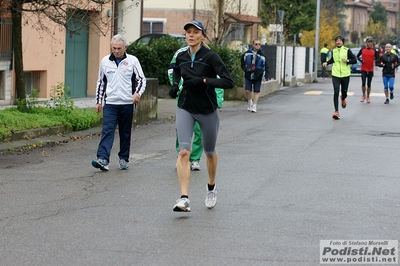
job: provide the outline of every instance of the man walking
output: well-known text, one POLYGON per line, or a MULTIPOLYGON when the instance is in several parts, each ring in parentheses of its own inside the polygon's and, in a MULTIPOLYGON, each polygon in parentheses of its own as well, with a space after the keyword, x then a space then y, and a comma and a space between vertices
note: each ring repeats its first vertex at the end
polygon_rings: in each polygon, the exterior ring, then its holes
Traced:
POLYGON ((332 80, 334 91, 333 102, 334 100, 334 108, 335 110, 332 116, 333 119, 338 120, 340 119, 338 108, 339 91, 341 91, 341 102, 342 108, 346 108, 347 105, 346 100, 347 96, 347 92, 349 84, 351 71, 350 68, 350 64, 354 64, 358 61, 355 56, 349 48, 343 46, 344 44, 344 37, 339 35, 340 36, 335 37, 335 41, 336 47, 332 51, 332 57, 328 61, 323 63, 323 68, 330 64, 333 64, 332 69, 332 80))
POLYGON ((118 124, 120 141, 119 162, 119 168, 126 171, 128 167, 131 139, 131 133, 132 121, 135 108, 145 90, 146 84, 146 80, 140 64, 137 58, 132 55, 126 54, 127 42, 123 35, 118 34, 112 37, 111 44, 111 54, 104 57, 100 64, 99 73, 96 90, 96 103, 95 108, 97 113, 103 109, 103 120, 101 140, 98 146, 97 155, 97 159, 92 161, 92 166, 103 171, 109 171, 110 154, 114 139, 114 134, 118 124), (104 107, 101 105, 104 97, 104 107))
POLYGON ((361 102, 367 101, 367 103, 371 103, 370 102, 371 82, 373 77, 375 64, 379 57, 379 53, 373 47, 373 39, 370 37, 366 37, 366 46, 359 51, 357 55, 357 59, 362 63, 361 70, 362 89, 362 93, 361 102))
POLYGON ((268 76, 269 70, 266 55, 263 53, 260 40, 256 39, 252 41, 252 47, 244 53, 241 59, 241 66, 244 72, 245 82, 245 91, 248 102, 247 110, 250 112, 256 113, 257 109, 256 107, 258 102, 260 89, 261 89, 261 82, 268 80, 268 76), (254 94, 254 99, 252 99, 252 90, 254 94))

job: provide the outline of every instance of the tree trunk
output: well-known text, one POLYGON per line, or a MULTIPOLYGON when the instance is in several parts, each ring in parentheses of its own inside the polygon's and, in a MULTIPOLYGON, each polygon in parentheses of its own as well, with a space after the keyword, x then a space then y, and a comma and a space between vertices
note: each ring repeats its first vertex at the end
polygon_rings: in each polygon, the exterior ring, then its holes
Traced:
POLYGON ((221 44, 224 38, 224 30, 223 30, 225 26, 224 23, 224 12, 225 0, 217 0, 217 16, 216 21, 217 19, 216 28, 216 34, 215 39, 217 44, 221 44))
POLYGON ((24 105, 26 104, 25 82, 24 80, 23 63, 22 40, 22 2, 24 1, 18 0, 13 0, 11 5, 12 23, 12 32, 13 50, 14 64, 15 74, 15 78, 16 98, 18 99, 18 103, 24 105))

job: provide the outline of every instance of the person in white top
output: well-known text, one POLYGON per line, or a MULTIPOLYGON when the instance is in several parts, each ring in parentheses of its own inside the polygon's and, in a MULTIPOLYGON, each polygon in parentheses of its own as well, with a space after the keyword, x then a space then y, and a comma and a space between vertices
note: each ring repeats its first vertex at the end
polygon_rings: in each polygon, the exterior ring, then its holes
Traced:
POLYGON ((92 166, 103 171, 109 171, 110 154, 114 139, 114 133, 118 124, 120 141, 119 162, 119 166, 121 170, 127 170, 128 166, 131 140, 131 133, 132 121, 135 108, 145 90, 146 84, 146 80, 139 61, 135 56, 126 54, 127 42, 123 35, 118 34, 112 37, 111 44, 112 53, 103 58, 100 65, 96 91, 96 103, 95 107, 97 114, 103 110, 103 123, 101 140, 98 146, 97 155, 97 159, 92 160, 92 166), (104 107, 102 104, 104 98, 104 107))

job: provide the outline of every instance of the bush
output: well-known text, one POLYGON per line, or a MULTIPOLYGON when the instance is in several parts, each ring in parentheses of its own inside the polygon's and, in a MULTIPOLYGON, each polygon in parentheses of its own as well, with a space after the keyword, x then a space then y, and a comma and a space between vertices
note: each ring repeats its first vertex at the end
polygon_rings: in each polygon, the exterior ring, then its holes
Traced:
POLYGON ((160 85, 169 85, 169 81, 167 73, 168 67, 172 58, 174 54, 182 45, 178 39, 167 35, 156 40, 152 42, 151 46, 148 46, 141 43, 135 44, 133 43, 127 47, 127 53, 134 55, 138 58, 141 64, 144 73, 147 78, 157 78, 160 85))
POLYGON ((242 52, 237 50, 233 50, 223 46, 221 46, 214 44, 209 44, 210 48, 216 52, 218 53, 222 60, 225 64, 227 68, 230 73, 236 87, 240 87, 243 86, 243 80, 244 74, 242 69, 240 65, 240 60, 242 53, 242 52))
MULTIPOLYGON (((167 73, 168 67, 173 56, 178 49, 182 47, 181 42, 176 38, 169 36, 165 36, 156 40, 149 46, 139 43, 137 44, 133 43, 128 46, 127 53, 135 55, 139 60, 143 69, 144 73, 147 78, 157 78, 160 85, 169 85, 169 81, 167 73)), ((235 86, 243 86, 243 72, 240 66, 240 62, 241 52, 239 51, 230 49, 226 47, 215 45, 217 44, 209 44, 210 48, 218 53, 226 65, 233 78, 235 86)))
POLYGON ((43 105, 40 105, 35 90, 27 99, 24 107, 22 103, 16 107, 7 108, 0 111, 0 140, 10 136, 15 132, 25 130, 40 128, 44 128, 56 126, 66 126, 71 128, 74 130, 80 130, 90 128, 93 124, 97 123, 101 120, 102 116, 96 113, 94 109, 81 109, 75 106, 73 102, 66 93, 66 89, 63 83, 60 83, 52 88, 51 100, 43 105))
POLYGON ((154 69, 155 76, 159 79, 159 84, 168 85, 170 84, 167 71, 170 64, 172 58, 176 51, 182 47, 182 44, 179 39, 168 36, 161 38, 156 40, 152 42, 151 47, 152 50, 155 51, 157 58, 157 65, 153 65, 154 69))

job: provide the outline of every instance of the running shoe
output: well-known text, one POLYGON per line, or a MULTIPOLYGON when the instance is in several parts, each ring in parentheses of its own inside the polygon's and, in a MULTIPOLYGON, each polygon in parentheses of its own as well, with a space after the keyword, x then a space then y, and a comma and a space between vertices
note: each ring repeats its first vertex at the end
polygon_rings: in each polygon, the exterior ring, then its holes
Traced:
POLYGON ((190 208, 189 206, 190 200, 187 198, 180 198, 176 200, 176 203, 173 208, 173 211, 178 212, 190 212, 190 208))
POLYGON ((387 97, 384 103, 385 104, 389 104, 389 99, 387 97))
POLYGON ((215 206, 217 202, 217 196, 216 185, 215 185, 213 190, 211 191, 208 190, 208 186, 207 188, 207 192, 205 202, 206 207, 210 209, 215 207, 215 206))
POLYGON ((256 113, 257 112, 256 105, 253 105, 251 111, 252 113, 256 113))
POLYGON ((334 112, 334 114, 332 116, 333 119, 338 120, 340 119, 340 116, 338 111, 334 112))
POLYGON ((367 103, 370 103, 370 101, 371 103, 370 98, 366 98, 367 103))
POLYGON ((390 100, 393 100, 394 98, 394 93, 392 91, 390 94, 390 100))
POLYGON ((360 102, 364 102, 366 98, 364 95, 363 95, 360 100, 360 102))
MULTIPOLYGON (((343 99, 341 104, 342 106, 342 108, 346 108, 347 104, 346 103, 346 99, 343 99)), ((341 98, 342 100, 342 97, 341 98)))
POLYGON ((253 101, 252 100, 249 102, 248 103, 247 111, 251 112, 253 105, 253 101))
POLYGON ((92 166, 96 168, 98 168, 103 171, 108 171, 109 169, 109 164, 106 159, 98 159, 96 160, 92 160, 92 166))
POLYGON ((191 171, 200 171, 201 169, 201 168, 198 161, 192 161, 190 167, 191 167, 191 171))
POLYGON ((128 162, 123 159, 120 159, 119 162, 119 166, 121 170, 128 170, 129 166, 128 167, 128 162))

